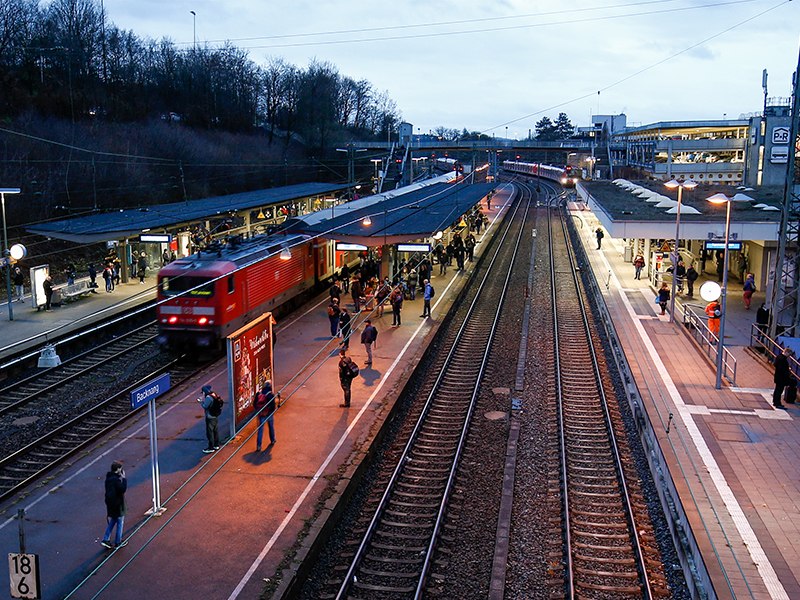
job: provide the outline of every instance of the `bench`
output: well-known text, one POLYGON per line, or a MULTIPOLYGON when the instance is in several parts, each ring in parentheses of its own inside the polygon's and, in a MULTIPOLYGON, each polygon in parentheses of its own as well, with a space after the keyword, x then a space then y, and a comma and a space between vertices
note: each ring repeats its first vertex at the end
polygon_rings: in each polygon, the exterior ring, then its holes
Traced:
POLYGON ((56 288, 60 293, 61 301, 66 302, 70 302, 79 298, 92 292, 93 288, 90 286, 90 282, 87 280, 80 280, 71 285, 67 285, 56 288))

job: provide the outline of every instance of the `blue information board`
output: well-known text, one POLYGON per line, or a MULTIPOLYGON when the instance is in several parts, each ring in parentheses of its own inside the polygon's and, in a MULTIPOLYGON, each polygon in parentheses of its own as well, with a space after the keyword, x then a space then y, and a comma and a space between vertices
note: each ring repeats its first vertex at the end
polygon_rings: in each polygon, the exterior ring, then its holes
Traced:
POLYGON ((136 409, 161 395, 170 389, 170 373, 165 373, 159 377, 139 387, 131 392, 131 405, 132 409, 136 409))

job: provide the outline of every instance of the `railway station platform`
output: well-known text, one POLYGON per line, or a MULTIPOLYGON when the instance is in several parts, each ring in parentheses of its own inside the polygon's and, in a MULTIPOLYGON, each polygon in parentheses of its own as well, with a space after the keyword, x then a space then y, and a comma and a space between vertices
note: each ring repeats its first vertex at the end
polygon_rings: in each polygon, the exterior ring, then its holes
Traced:
MULTIPOLYGON (((162 505, 167 509, 159 518, 144 515, 153 506, 148 425, 145 410, 129 421, 127 425, 12 501, 0 506, 0 538, 4 551, 18 551, 17 509, 24 508, 27 552, 39 553, 43 598, 137 598, 259 598, 275 574, 298 560, 331 513, 337 496, 348 483, 372 439, 381 426, 467 277, 451 267, 445 276, 434 265, 432 318, 422 318, 422 294, 403 304, 401 327, 391 328, 391 310, 373 321, 379 331, 373 366, 366 368, 364 347, 359 343, 365 313, 359 314, 348 353, 362 369, 353 384, 351 408, 340 408, 343 394, 338 381, 338 339, 330 339, 326 292, 276 325, 275 388, 281 392, 281 404, 275 416, 276 444, 256 453, 255 425, 251 423, 230 440, 230 402, 219 419, 224 443, 217 453, 203 454, 206 445, 203 412, 196 401, 202 385, 209 383, 227 399, 227 368, 224 360, 158 399, 157 408, 159 462, 162 505), (110 551, 99 545, 106 523, 103 495, 105 475, 114 459, 123 462, 128 480, 125 547, 110 551)), ((498 186, 489 215, 492 225, 480 238, 475 252, 479 257, 511 200, 510 186, 498 186)))
MULTIPOLYGON (((787 405, 787 411, 772 407, 773 368, 747 347, 756 310, 764 300, 764 291, 755 293, 750 311, 743 308, 741 285, 729 285, 724 343, 737 359, 736 386, 724 382, 720 390, 715 390, 716 368, 685 329, 680 316, 673 325, 654 302, 655 290, 645 278, 635 281, 633 264, 624 262, 621 241, 605 238, 600 251, 593 233, 597 225, 589 211, 571 210, 630 369, 633 382, 626 392, 642 405, 652 428, 650 455, 659 457, 666 482, 657 482, 682 508, 683 516, 676 511, 670 517, 691 534, 682 552, 696 562, 698 574, 697 586, 704 587, 711 598, 800 598, 800 486, 800 405, 787 405)), ((698 311, 705 305, 698 297, 698 311)))
POLYGON ((31 304, 31 298, 29 294, 24 298, 25 302, 13 302, 12 307, 14 321, 8 321, 8 307, 4 301, 0 306, 0 364, 10 356, 29 350, 36 350, 56 339, 83 328, 89 323, 98 322, 156 299, 155 277, 151 277, 141 286, 137 280, 117 285, 112 293, 105 292, 103 280, 98 277, 100 287, 95 290, 96 294, 89 293, 70 302, 62 302, 60 306, 54 305, 51 312, 41 310, 37 311, 31 304))

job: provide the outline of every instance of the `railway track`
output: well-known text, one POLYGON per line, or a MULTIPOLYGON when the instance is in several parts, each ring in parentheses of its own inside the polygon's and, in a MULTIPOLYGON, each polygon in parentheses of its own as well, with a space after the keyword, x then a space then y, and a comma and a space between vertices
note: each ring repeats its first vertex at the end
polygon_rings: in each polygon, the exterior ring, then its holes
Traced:
POLYGON ((625 477, 625 470, 619 446, 625 440, 617 438, 595 349, 599 343, 592 331, 586 311, 586 300, 577 274, 578 269, 570 247, 565 220, 558 209, 553 207, 548 220, 554 352, 553 365, 556 381, 553 400, 558 410, 558 454, 560 461, 561 529, 563 536, 563 583, 553 582, 558 589, 553 591, 568 597, 597 598, 652 598, 652 593, 636 515, 625 477))
POLYGON ((157 334, 157 324, 152 322, 119 337, 104 343, 65 361, 59 366, 40 371, 35 374, 0 389, 0 417, 14 419, 13 412, 22 410, 25 406, 50 394, 56 394, 66 383, 76 383, 82 385, 97 385, 97 368, 105 366, 114 370, 116 361, 124 362, 130 352, 155 341, 157 334))
POLYGON ((197 365, 182 365, 183 356, 173 359, 135 383, 121 390, 115 391, 89 409, 50 431, 24 447, 0 460, 0 500, 5 500, 67 459, 104 435, 133 415, 130 405, 130 391, 157 375, 169 369, 173 388, 197 372, 197 365))
POLYGON ((356 541, 352 540, 334 571, 338 575, 326 597, 347 598, 402 598, 419 597, 424 593, 454 486, 455 478, 489 353, 522 230, 521 225, 529 208, 517 202, 488 266, 481 268, 483 278, 469 289, 473 296, 459 326, 453 328, 453 334, 442 342, 442 360, 430 371, 435 374, 432 382, 425 384, 425 401, 420 403, 419 418, 411 427, 404 447, 396 452, 393 470, 385 475, 383 485, 373 496, 370 515, 366 517, 361 528, 363 535, 356 541))

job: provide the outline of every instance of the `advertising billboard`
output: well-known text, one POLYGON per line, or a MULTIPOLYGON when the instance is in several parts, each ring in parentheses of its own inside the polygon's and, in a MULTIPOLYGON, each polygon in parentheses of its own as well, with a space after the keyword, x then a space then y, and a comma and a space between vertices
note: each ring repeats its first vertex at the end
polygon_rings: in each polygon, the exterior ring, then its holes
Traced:
POLYGON ((233 408, 232 434, 234 435, 254 413, 253 401, 256 393, 268 380, 273 381, 273 356, 272 349, 273 343, 272 326, 273 322, 272 313, 267 313, 227 337, 227 356, 229 381, 230 385, 229 394, 233 408))

